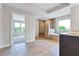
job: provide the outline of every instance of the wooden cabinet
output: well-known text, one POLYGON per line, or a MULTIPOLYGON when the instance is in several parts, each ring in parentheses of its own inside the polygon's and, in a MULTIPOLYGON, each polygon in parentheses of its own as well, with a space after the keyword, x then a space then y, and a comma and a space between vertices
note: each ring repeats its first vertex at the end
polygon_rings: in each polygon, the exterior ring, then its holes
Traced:
POLYGON ((50 29, 55 29, 55 19, 49 19, 50 23, 50 29))
POLYGON ((49 35, 49 39, 54 40, 59 40, 59 35, 49 35))

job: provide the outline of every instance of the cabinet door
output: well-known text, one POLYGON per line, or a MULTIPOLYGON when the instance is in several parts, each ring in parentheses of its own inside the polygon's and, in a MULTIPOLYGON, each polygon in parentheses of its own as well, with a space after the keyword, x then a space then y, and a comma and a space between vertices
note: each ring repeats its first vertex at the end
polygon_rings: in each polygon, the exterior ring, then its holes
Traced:
POLYGON ((79 37, 77 36, 64 35, 60 35, 60 56, 79 56, 79 37))

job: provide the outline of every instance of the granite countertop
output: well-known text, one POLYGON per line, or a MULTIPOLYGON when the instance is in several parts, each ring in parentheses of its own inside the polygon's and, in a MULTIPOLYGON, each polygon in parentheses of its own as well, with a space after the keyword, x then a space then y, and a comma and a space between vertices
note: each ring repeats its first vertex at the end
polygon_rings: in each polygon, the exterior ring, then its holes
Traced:
POLYGON ((66 33, 61 33, 61 34, 73 36, 79 36, 79 32, 70 32, 66 33))

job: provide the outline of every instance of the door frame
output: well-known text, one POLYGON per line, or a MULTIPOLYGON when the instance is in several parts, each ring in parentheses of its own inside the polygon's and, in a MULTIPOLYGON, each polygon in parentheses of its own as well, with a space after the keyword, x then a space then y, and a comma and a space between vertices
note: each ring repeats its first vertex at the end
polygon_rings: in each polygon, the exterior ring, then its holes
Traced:
POLYGON ((25 22, 24 20, 25 28, 24 36, 25 38, 25 44, 26 42, 26 33, 25 35, 26 29, 26 16, 25 15, 12 12, 11 13, 11 19, 10 30, 10 41, 11 47, 13 45, 12 42, 13 44, 12 39, 13 41, 13 36, 14 24, 13 18, 13 14, 21 15, 25 17, 25 22))

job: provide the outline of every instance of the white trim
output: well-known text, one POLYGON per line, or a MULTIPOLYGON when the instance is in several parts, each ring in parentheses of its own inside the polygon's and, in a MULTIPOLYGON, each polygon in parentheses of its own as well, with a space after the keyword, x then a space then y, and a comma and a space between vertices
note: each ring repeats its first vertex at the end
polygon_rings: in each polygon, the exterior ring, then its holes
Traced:
POLYGON ((28 41, 27 39, 26 43, 29 43, 34 41, 36 40, 30 40, 28 41))
MULTIPOLYGON (((18 20, 13 20, 13 14, 18 14, 13 12, 15 11, 11 10, 11 21, 10 32, 11 36, 10 41, 12 46, 13 44, 12 40, 13 38, 13 32, 14 26, 14 22, 16 22, 18 20)), ((17 15, 21 15, 25 17, 25 15, 19 14, 17 15)), ((25 24, 25 22, 26 21, 21 22, 25 24)), ((24 35, 25 37, 25 33, 24 31, 24 35)), ((18 22, 19 22, 20 21, 18 21, 18 22)), ((25 26, 26 26, 27 25, 25 25, 25 26)))
POLYGON ((13 33, 13 11, 11 9, 11 19, 10 23, 11 21, 10 26, 10 40, 12 46, 13 33))
POLYGON ((1 47, 0 48, 10 47, 12 45, 10 44, 6 44, 8 45, 4 45, 1 47))
POLYGON ((1 38, 0 38, 1 40, 0 45, 1 43, 0 47, 1 49, 2 45, 2 4, 1 6, 1 38))

